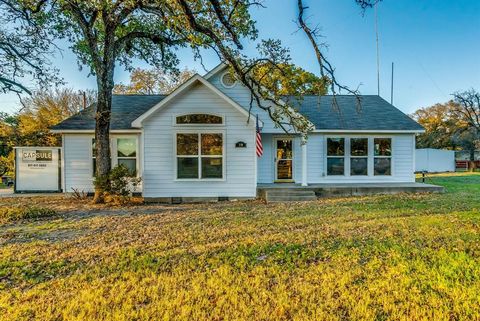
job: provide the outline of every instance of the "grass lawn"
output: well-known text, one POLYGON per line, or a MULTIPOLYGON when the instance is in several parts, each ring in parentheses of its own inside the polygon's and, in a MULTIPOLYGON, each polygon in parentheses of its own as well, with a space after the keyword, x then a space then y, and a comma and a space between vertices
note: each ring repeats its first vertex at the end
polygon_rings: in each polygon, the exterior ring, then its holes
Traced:
POLYGON ((324 199, 314 202, 286 204, 265 204, 259 201, 182 205, 141 205, 126 207, 93 206, 88 203, 59 197, 0 199, 0 207, 30 206, 57 210, 57 216, 16 221, 4 220, 0 225, 0 320, 459 320, 480 320, 480 172, 430 176, 426 183, 445 185, 448 193, 427 195, 396 195, 324 199))

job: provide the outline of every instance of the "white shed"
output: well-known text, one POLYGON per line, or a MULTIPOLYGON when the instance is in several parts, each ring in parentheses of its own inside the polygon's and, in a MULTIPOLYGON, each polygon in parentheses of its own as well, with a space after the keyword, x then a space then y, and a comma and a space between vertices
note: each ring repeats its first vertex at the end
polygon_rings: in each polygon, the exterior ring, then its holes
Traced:
POLYGON ((418 172, 426 171, 427 172, 455 172, 455 152, 450 150, 444 150, 427 148, 425 149, 416 149, 415 162, 415 171, 418 172))

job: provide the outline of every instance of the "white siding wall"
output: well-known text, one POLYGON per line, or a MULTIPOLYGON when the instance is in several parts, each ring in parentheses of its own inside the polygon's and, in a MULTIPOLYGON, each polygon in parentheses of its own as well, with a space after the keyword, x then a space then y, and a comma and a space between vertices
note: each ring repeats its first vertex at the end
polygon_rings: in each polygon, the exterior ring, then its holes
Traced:
POLYGON ((308 183, 318 182, 319 181, 325 179, 324 174, 324 159, 326 151, 324 151, 324 135, 318 134, 312 134, 308 137, 307 144, 307 171, 308 183))
POLYGON ((259 158, 257 158, 257 167, 258 183, 272 183, 274 180, 274 155, 273 138, 273 134, 262 134, 262 143, 264 151, 262 156, 259 158))
POLYGON ((245 116, 228 104, 224 100, 202 85, 197 85, 185 94, 178 97, 144 122, 144 144, 145 148, 143 177, 144 181, 143 197, 217 197, 221 196, 236 197, 256 197, 255 158, 255 129, 254 124, 247 125, 245 116), (226 176, 224 181, 187 181, 175 180, 175 132, 182 132, 182 129, 192 130, 196 127, 183 127, 174 125, 174 116, 188 113, 208 113, 219 114, 225 117, 225 127, 214 127, 200 126, 198 130, 224 130, 225 149, 224 154, 224 166, 226 166, 226 176), (235 143, 239 141, 247 142, 247 148, 235 148, 235 143))
POLYGON ((91 152, 92 146, 91 144, 93 136, 88 134, 84 135, 76 134, 64 134, 64 156, 64 166, 65 188, 65 192, 72 192, 74 188, 80 191, 91 192, 95 189, 93 187, 92 168, 92 159, 91 152))
MULTIPOLYGON (((64 153, 63 158, 64 169, 63 169, 65 192, 72 192, 74 188, 86 192, 94 192, 93 180, 92 141, 94 134, 64 134, 63 143, 64 153)), ((137 142, 137 166, 140 173, 141 171, 141 142, 140 135, 136 134, 111 134, 111 140, 121 137, 138 137, 137 142)), ((112 143, 111 146, 112 162, 112 166, 116 166, 116 150, 115 148, 116 144, 112 143)), ((136 192, 140 192, 142 187, 142 182, 137 188, 136 192)))
MULTIPOLYGON (((224 72, 219 72, 211 77, 208 81, 210 82, 221 91, 248 111, 250 104, 251 95, 249 90, 245 87, 238 83, 232 88, 227 88, 222 85, 220 78, 224 72)), ((259 108, 254 101, 251 113, 252 117, 251 121, 255 124, 255 119, 254 117, 258 114, 259 119, 263 122, 263 126, 262 131, 270 133, 283 133, 283 130, 280 128, 275 128, 274 124, 271 120, 267 112, 259 108)))
MULTIPOLYGON (((309 136, 307 144, 307 180, 309 184, 322 183, 340 183, 363 182, 413 182, 415 178, 414 175, 414 153, 415 147, 413 134, 407 134, 349 135, 345 134, 327 135, 314 133, 309 136), (326 149, 325 138, 334 136, 339 137, 367 137, 371 139, 378 137, 391 137, 393 154, 392 163, 392 176, 373 176, 373 174, 367 176, 326 176, 326 149)), ((262 134, 262 140, 264 147, 264 154, 258 161, 258 183, 272 183, 275 179, 274 159, 275 155, 274 140, 275 135, 269 134, 262 134)), ((301 154, 300 137, 294 137, 294 178, 296 183, 301 183, 301 154)), ((369 162, 369 172, 373 173, 373 161, 369 162)))

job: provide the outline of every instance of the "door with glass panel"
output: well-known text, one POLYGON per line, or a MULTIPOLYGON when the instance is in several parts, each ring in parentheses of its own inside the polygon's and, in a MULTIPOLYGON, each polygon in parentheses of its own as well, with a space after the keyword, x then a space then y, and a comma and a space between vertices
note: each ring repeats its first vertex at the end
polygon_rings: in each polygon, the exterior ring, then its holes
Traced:
POLYGON ((276 138, 274 143, 275 145, 275 180, 278 181, 287 181, 285 182, 293 181, 293 140, 286 138, 276 138))

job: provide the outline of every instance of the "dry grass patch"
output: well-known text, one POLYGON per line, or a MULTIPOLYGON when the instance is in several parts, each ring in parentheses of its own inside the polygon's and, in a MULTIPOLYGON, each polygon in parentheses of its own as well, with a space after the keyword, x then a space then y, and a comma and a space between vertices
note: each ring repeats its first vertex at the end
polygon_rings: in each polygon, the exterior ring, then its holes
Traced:
POLYGON ((440 195, 396 195, 324 199, 316 202, 289 204, 264 204, 258 201, 231 203, 176 205, 139 205, 123 207, 95 206, 62 199, 37 199, 35 205, 55 209, 61 215, 47 219, 11 223, 0 227, 0 309, 0 319, 9 320, 354 320, 478 320, 480 301, 480 174, 448 177, 438 176, 430 179, 447 187, 447 193, 440 195))

